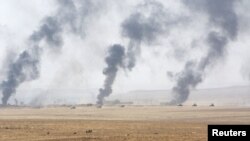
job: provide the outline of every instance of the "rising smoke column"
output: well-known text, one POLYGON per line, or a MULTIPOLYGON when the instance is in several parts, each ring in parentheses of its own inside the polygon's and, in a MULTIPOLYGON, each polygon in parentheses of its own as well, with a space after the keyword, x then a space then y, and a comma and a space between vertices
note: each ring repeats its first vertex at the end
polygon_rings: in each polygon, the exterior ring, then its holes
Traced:
MULTIPOLYGON (((136 63, 136 57, 140 52, 140 47, 143 42, 149 44, 156 40, 158 36, 166 32, 170 26, 175 25, 179 22, 180 19, 173 19, 168 16, 166 10, 162 4, 151 0, 146 0, 143 4, 139 4, 136 12, 132 13, 128 18, 123 21, 121 26, 122 28, 122 36, 129 39, 129 43, 128 48, 126 54, 120 54, 123 59, 116 63, 121 67, 130 71, 135 67, 136 63)), ((99 92, 97 104, 99 105, 103 105, 103 101, 105 97, 109 96, 112 92, 112 84, 115 79, 117 71, 117 67, 113 67, 112 71, 109 73, 104 70, 104 75, 106 75, 105 83, 104 85, 104 89, 100 89, 99 92)), ((106 58, 106 63, 109 64, 107 60, 106 58)), ((112 56, 111 52, 109 56, 112 56)))
POLYGON ((176 21, 165 21, 166 17, 163 5, 160 3, 153 1, 147 1, 137 7, 141 10, 131 14, 128 18, 124 20, 121 26, 122 28, 122 37, 126 37, 130 40, 126 54, 124 52, 123 46, 117 45, 112 46, 109 51, 109 56, 105 60, 108 66, 103 73, 106 77, 104 84, 104 88, 99 90, 99 94, 97 98, 98 99, 97 104, 102 107, 104 98, 109 96, 112 92, 112 86, 116 76, 117 71, 119 66, 130 71, 135 67, 136 63, 136 57, 140 52, 140 46, 142 42, 146 43, 150 43, 156 39, 158 35, 164 32, 167 25, 172 25, 176 21), (149 15, 145 15, 144 11, 145 12, 149 12, 149 15))
POLYGON ((123 59, 125 54, 124 47, 118 44, 114 44, 114 45, 110 47, 108 51, 108 55, 105 59, 107 66, 103 71, 103 73, 106 77, 104 81, 104 88, 100 88, 99 91, 99 93, 97 97, 97 104, 100 106, 104 105, 103 104, 104 98, 109 96, 112 92, 112 86, 116 77, 118 69, 118 67, 123 67, 123 59))
POLYGON ((11 64, 10 63, 7 79, 1 83, 2 93, 3 95, 2 100, 2 104, 5 105, 6 105, 8 100, 11 95, 11 94, 16 92, 16 89, 22 82, 32 80, 38 78, 39 74, 39 59, 41 59, 36 57, 41 57, 37 54, 41 53, 37 50, 31 50, 36 52, 31 53, 27 50, 20 54, 17 60, 11 64))
POLYGON ((53 49, 57 49, 57 50, 61 48, 63 44, 63 40, 62 36, 64 27, 73 33, 81 35, 83 33, 82 26, 84 22, 84 18, 93 10, 93 4, 87 1, 82 1, 79 9, 78 10, 72 0, 58 0, 58 9, 55 15, 44 18, 41 25, 38 30, 34 31, 30 36, 28 40, 28 44, 29 48, 25 50, 19 55, 17 59, 9 64, 9 68, 7 74, 7 79, 0 83, 0 87, 2 90, 2 105, 6 105, 11 95, 16 92, 16 89, 22 82, 34 80, 38 78, 40 73, 39 65, 40 63, 40 57, 42 52, 42 48, 38 46, 41 41, 45 41, 49 47, 53 49))
POLYGON ((188 0, 184 1, 186 5, 192 9, 205 10, 209 17, 209 22, 211 26, 216 28, 216 31, 212 30, 207 35, 206 43, 209 48, 207 53, 198 63, 194 61, 188 61, 185 66, 183 70, 178 77, 176 86, 173 89, 174 95, 175 93, 173 100, 169 104, 175 104, 182 103, 186 101, 188 97, 190 92, 190 88, 195 88, 198 84, 202 82, 204 72, 207 67, 211 65, 224 56, 227 44, 229 40, 233 40, 237 37, 238 27, 238 21, 237 16, 234 10, 234 5, 236 1, 232 0, 188 0))
POLYGON ((165 32, 166 32, 166 26, 172 25, 176 22, 175 21, 171 21, 168 16, 167 18, 166 12, 163 5, 160 3, 153 1, 146 1, 146 2, 142 4, 137 7, 139 10, 133 13, 126 19, 124 21, 122 24, 122 35, 125 37, 129 39, 129 43, 128 48, 126 55, 127 59, 126 68, 131 71, 135 66, 136 64, 136 56, 141 53, 140 52, 141 48, 140 50, 141 43, 147 43, 149 44, 155 40, 161 34, 165 32), (145 15, 146 12, 149 15, 145 15))

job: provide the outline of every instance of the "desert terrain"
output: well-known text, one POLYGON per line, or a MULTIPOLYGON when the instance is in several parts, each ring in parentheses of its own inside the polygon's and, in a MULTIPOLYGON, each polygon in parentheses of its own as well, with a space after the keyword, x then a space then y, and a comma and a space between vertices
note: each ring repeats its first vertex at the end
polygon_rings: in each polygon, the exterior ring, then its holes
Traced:
POLYGON ((0 140, 3 141, 150 141, 154 140, 161 141, 202 141, 207 140, 207 124, 250 124, 250 107, 229 107, 217 106, 213 107, 205 106, 199 106, 195 107, 188 105, 183 106, 127 106, 123 107, 115 106, 105 106, 102 108, 97 108, 93 106, 62 107, 47 107, 41 108, 19 107, 10 107, 0 108, 0 140))

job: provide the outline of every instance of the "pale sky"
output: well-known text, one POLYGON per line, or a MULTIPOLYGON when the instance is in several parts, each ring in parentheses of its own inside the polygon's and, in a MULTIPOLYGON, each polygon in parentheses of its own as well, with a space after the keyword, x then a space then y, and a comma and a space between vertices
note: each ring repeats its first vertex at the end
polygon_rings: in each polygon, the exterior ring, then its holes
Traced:
MULTIPOLYGON (((48 49, 44 50, 41 57, 41 72, 40 77, 36 80, 22 83, 18 89, 37 88, 42 88, 46 89, 59 88, 96 89, 102 87, 105 76, 101 73, 106 65, 104 59, 107 54, 107 48, 116 43, 121 44, 127 48, 129 40, 121 35, 121 24, 129 15, 137 10, 137 5, 144 1, 142 0, 137 1, 131 0, 125 2, 122 0, 105 0, 97 10, 84 23, 84 30, 85 34, 81 37, 67 32, 63 33, 64 44, 60 51, 52 51, 48 49)), ((206 47, 202 41, 207 30, 208 18, 206 14, 192 11, 187 8, 181 1, 163 0, 158 1, 163 4, 169 15, 169 18, 182 17, 187 18, 186 22, 174 27, 171 27, 155 41, 151 44, 141 43, 141 54, 137 56, 137 64, 131 72, 120 69, 113 86, 115 92, 124 92, 141 89, 151 90, 162 89, 170 89, 174 86, 175 82, 167 77, 167 72, 170 71, 177 73, 183 69, 185 62, 191 58, 195 60, 200 58, 204 52, 206 47)), ((6 57, 11 54, 13 59, 22 51, 27 48, 27 41, 29 37, 41 24, 42 19, 55 13, 57 8, 57 2, 52 0, 27 0, 23 1, 17 0, 0 0, 0 81, 6 79, 6 57)), ((249 9, 250 3, 248 0, 242 0, 235 6, 235 10, 238 17, 238 36, 236 40, 229 42, 226 48, 226 55, 217 61, 213 66, 208 68, 205 73, 203 82, 196 87, 198 88, 207 88, 222 87, 244 85, 249 85, 249 75, 250 69, 249 65, 250 53, 249 27, 250 19, 250 13, 249 9)))

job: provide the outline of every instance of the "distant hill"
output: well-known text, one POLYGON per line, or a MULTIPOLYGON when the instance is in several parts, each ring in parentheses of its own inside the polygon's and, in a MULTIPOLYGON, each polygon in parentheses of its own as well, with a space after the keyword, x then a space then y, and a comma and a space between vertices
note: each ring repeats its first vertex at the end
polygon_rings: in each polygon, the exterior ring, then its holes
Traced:
MULTIPOLYGON (((18 90, 16 94, 8 101, 12 104, 16 104, 16 99, 18 103, 23 103, 28 105, 32 105, 36 106, 52 104, 77 104, 96 103, 96 97, 98 93, 98 89, 91 89, 87 90, 81 89, 50 89, 46 90, 40 89, 26 89, 24 90, 18 90)), ((235 86, 233 87, 219 88, 192 90, 190 94, 189 99, 182 105, 192 105, 193 103, 197 103, 199 107, 199 105, 210 105, 212 102, 216 105, 245 105, 250 106, 250 86, 235 86)), ((162 103, 170 101, 173 94, 171 90, 136 90, 131 92, 123 93, 114 93, 106 100, 110 101, 114 100, 118 100, 123 103, 129 102, 133 102, 134 104, 143 105, 158 105, 162 103)))
MULTIPOLYGON (((216 105, 245 105, 250 106, 250 86, 232 86, 234 87, 216 88, 207 89, 193 90, 191 92, 189 98, 184 104, 193 105, 191 104, 196 103, 202 105, 208 105, 212 103, 216 105)), ((135 104, 154 104, 158 105, 160 103, 167 102, 171 100, 172 92, 171 90, 135 90, 137 91, 133 91, 126 93, 113 95, 111 99, 119 99, 125 101, 134 101, 135 104)))

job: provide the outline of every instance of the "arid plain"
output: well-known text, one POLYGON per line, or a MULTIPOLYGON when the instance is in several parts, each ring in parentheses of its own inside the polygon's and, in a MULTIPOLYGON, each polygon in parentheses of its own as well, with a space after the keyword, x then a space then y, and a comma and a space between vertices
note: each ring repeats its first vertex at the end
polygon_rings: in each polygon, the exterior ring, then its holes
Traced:
POLYGON ((207 124, 250 124, 250 107, 227 107, 217 106, 213 107, 205 106, 199 106, 195 107, 187 105, 182 106, 127 106, 123 107, 115 106, 105 106, 102 108, 96 108, 95 106, 59 107, 32 108, 28 107, 10 107, 0 108, 0 140, 3 141, 150 141, 154 140, 161 141, 202 141, 207 140, 207 124))

